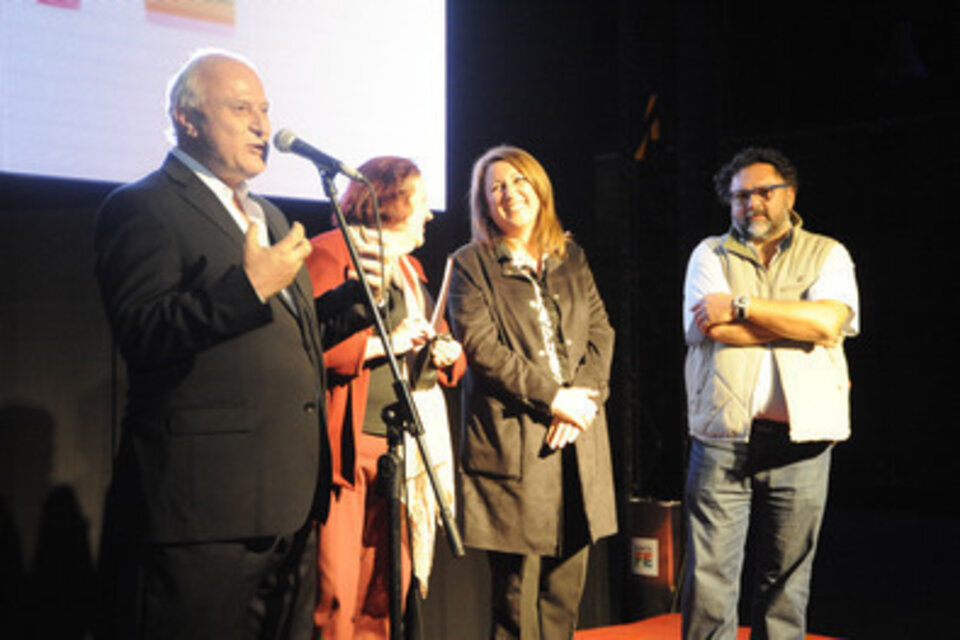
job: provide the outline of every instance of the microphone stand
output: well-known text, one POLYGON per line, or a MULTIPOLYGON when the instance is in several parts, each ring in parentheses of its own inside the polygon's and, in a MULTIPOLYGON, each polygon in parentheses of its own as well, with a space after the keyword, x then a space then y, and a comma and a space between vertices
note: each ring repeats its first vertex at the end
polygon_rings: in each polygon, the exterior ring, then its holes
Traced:
MULTIPOLYGON (((439 485, 425 441, 423 427, 408 385, 402 376, 383 318, 379 311, 365 274, 360 265, 359 255, 338 202, 337 191, 333 181, 334 173, 321 168, 320 173, 325 193, 330 201, 364 294, 365 302, 371 314, 394 380, 393 387, 398 400, 384 409, 382 416, 387 426, 389 451, 378 460, 378 486, 388 499, 390 580, 389 585, 390 594, 389 604, 391 640, 403 639, 401 544, 402 518, 401 503, 404 474, 402 449, 404 432, 411 434, 416 442, 438 505, 444 530, 454 557, 463 557, 464 551, 460 535, 439 485)), ((375 210, 377 210, 376 196, 370 184, 363 181, 373 194, 375 210)))

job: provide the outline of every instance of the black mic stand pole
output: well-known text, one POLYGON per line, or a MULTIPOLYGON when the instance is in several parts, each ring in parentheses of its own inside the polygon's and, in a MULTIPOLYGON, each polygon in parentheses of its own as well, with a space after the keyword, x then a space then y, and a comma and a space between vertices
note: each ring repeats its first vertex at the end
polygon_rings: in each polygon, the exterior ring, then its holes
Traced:
MULTIPOLYGON (((415 439, 440 511, 441 520, 454 557, 463 557, 464 551, 459 532, 439 485, 425 441, 422 424, 407 383, 403 378, 383 320, 360 262, 357 251, 338 201, 336 188, 333 182, 334 174, 321 168, 320 173, 325 193, 330 201, 364 294, 366 304, 372 317, 394 380, 394 390, 399 402, 385 408, 383 418, 387 424, 388 438, 388 452, 378 460, 379 487, 386 492, 389 504, 390 536, 390 630, 392 640, 401 640, 403 636, 401 544, 401 500, 403 483, 402 448, 404 429, 415 439)), ((376 196, 371 185, 365 181, 373 196, 376 208, 376 196)))

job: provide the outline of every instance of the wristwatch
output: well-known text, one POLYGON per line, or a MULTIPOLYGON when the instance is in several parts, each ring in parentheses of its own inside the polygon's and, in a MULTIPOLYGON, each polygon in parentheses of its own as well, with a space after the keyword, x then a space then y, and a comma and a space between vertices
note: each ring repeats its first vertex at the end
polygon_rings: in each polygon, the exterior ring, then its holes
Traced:
POLYGON ((738 320, 743 320, 747 318, 747 313, 750 300, 749 296, 745 295, 739 295, 734 298, 732 302, 733 312, 734 317, 738 320))

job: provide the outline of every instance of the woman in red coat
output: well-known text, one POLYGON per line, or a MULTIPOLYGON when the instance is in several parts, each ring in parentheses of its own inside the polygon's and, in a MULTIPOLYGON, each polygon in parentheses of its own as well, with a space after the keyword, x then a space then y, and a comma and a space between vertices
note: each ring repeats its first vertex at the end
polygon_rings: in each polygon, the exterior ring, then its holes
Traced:
MULTIPOLYGON (((376 492, 377 461, 387 450, 386 427, 381 418, 382 408, 396 400, 392 376, 379 338, 372 327, 359 331, 325 352, 328 381, 327 404, 334 487, 329 516, 320 527, 318 563, 319 597, 314 619, 326 640, 389 637, 389 582, 387 501, 376 492)), ((461 345, 450 337, 444 320, 432 326, 433 303, 426 289, 423 268, 409 253, 423 244, 425 224, 432 219, 419 169, 411 160, 395 157, 377 157, 359 167, 376 192, 381 215, 388 282, 382 296, 389 301, 386 323, 401 369, 408 371, 419 350, 432 341, 430 356, 441 384, 454 385, 466 368, 461 345)), ((406 514, 402 548, 403 596, 405 602, 412 568, 425 594, 438 511, 419 453, 408 436, 406 450, 406 514)), ((425 439, 448 505, 453 503, 453 465, 444 393, 436 384, 412 393, 426 433, 425 439)), ((313 250, 307 261, 317 298, 353 277, 353 267, 341 230, 335 229, 311 239, 313 250)), ((339 203, 361 253, 378 253, 375 213, 369 189, 354 181, 345 192, 339 203)))

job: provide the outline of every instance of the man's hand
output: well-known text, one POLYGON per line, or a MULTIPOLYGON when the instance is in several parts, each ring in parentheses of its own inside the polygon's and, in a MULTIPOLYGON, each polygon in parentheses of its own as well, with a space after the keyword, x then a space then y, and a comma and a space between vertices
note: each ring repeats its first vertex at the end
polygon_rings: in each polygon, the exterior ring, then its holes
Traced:
POLYGON ((742 346, 762 344, 780 339, 786 339, 828 346, 836 345, 842 336, 842 330, 850 312, 849 307, 836 300, 771 300, 751 297, 747 320, 743 322, 734 322, 733 295, 726 293, 709 293, 691 307, 694 321, 702 334, 713 341, 742 346))
POLYGON ((251 220, 245 236, 243 267, 251 284, 261 300, 266 301, 292 283, 312 249, 310 242, 305 237, 304 227, 296 221, 290 231, 282 240, 270 247, 261 246, 258 239, 257 223, 251 220))
POLYGON ((691 307, 695 324, 705 336, 713 325, 728 324, 734 320, 732 303, 733 295, 725 293, 709 293, 691 307))

